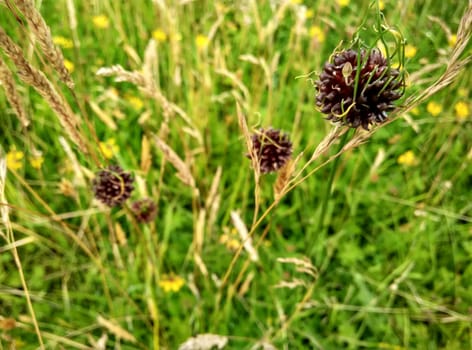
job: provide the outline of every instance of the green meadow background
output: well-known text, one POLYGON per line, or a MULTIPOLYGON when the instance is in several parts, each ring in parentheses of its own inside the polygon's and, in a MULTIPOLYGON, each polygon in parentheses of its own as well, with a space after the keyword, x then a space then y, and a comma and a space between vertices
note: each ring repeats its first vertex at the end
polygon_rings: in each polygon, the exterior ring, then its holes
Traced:
MULTIPOLYGON (((469 63, 447 86, 375 131, 364 143, 341 154, 336 162, 323 163, 339 149, 339 140, 304 170, 305 179, 273 205, 277 174, 263 175, 256 185, 239 119, 244 116, 250 132, 271 126, 290 135, 298 172, 307 163, 317 146, 334 128, 316 108, 314 82, 333 52, 347 47, 357 34, 368 46, 376 46, 378 18, 403 36, 407 82, 405 96, 398 104, 431 87, 446 69, 458 40, 457 29, 471 2, 419 0, 352 1, 184 0, 127 1, 83 0, 35 1, 75 83, 73 90, 61 83, 23 19, 11 0, 0 2, 0 25, 22 49, 29 62, 44 72, 81 121, 81 132, 91 152, 84 153, 72 142, 44 98, 16 77, 15 66, 0 49, 0 57, 12 71, 31 125, 24 129, 0 86, 1 158, 8 167, 2 190, 0 234, 0 349, 176 349, 191 337, 208 333, 218 335, 226 349, 472 349, 472 164, 471 67, 469 63), (95 172, 109 164, 118 164, 135 176, 135 189, 129 202, 121 208, 108 209, 94 199, 91 183, 95 172), (151 78, 157 92, 153 97, 132 83, 96 74, 99 69, 116 65, 151 78), (157 216, 150 224, 138 223, 130 209, 130 202, 147 196, 157 204, 157 216), (195 186, 185 184, 172 162, 155 143, 155 134, 165 141, 190 171, 195 186), (252 243, 242 238, 235 217, 240 219, 251 233, 252 243)), ((460 58, 471 58, 471 47, 468 43, 460 58)))

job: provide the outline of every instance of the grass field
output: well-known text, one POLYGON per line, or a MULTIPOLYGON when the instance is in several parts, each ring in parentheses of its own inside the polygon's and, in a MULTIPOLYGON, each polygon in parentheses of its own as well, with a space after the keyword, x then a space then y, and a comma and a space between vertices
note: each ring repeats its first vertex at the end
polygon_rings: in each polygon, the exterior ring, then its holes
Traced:
MULTIPOLYGON (((0 345, 2 349, 272 349, 472 349, 472 168, 471 61, 472 5, 471 1, 394 0, 374 1, 268 0, 40 1, 24 0, 0 0, 0 345), (379 48, 391 68, 400 71, 406 88, 385 123, 370 125, 369 130, 331 123, 315 104, 319 75, 336 52, 358 47, 379 48), (269 128, 281 129, 293 145, 291 160, 279 171, 263 174, 252 140, 269 128), (124 187, 127 178, 121 177, 119 194, 108 194, 109 201, 123 200, 111 209, 100 201, 100 171, 116 164, 134 177, 133 191, 124 187)), ((345 80, 354 67, 342 68, 345 80)))

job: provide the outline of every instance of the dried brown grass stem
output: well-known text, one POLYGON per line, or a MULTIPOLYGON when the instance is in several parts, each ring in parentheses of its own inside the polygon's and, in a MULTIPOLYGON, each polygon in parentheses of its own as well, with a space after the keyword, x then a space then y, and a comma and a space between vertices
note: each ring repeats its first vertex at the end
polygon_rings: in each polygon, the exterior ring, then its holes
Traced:
POLYGON ((57 91, 53 85, 41 71, 31 65, 24 57, 22 51, 5 32, 0 26, 0 47, 16 66, 18 77, 25 83, 33 87, 47 102, 57 115, 61 124, 68 135, 81 150, 87 153, 86 143, 77 129, 78 123, 77 117, 73 113, 70 107, 63 97, 57 91))
POLYGON ((23 127, 26 128, 30 123, 26 113, 23 107, 20 96, 17 91, 15 81, 11 72, 6 64, 0 56, 0 81, 3 85, 6 97, 23 127))
POLYGON ((58 73, 61 80, 63 82, 71 89, 74 87, 74 83, 67 69, 64 64, 64 58, 61 51, 53 42, 50 29, 37 9, 36 9, 32 0, 15 0, 15 4, 17 7, 23 14, 32 32, 37 40, 46 59, 58 73))

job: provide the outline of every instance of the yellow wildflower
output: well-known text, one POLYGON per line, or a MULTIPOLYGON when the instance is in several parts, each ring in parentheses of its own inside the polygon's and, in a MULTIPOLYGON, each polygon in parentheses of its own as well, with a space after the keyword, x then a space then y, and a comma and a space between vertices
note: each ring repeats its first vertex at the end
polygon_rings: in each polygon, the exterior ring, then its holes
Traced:
POLYGON ((341 7, 345 7, 349 5, 350 1, 351 0, 336 0, 337 4, 341 7))
POLYGON ((177 292, 183 287, 185 283, 184 279, 179 276, 177 276, 173 274, 168 274, 170 275, 165 275, 160 279, 159 284, 160 288, 166 293, 173 292, 177 292))
POLYGON ((462 101, 455 103, 455 107, 454 107, 457 119, 462 120, 466 119, 470 114, 469 107, 467 103, 462 101))
POLYGON ((313 9, 307 9, 305 12, 305 18, 308 19, 312 18, 314 17, 314 13, 313 9))
POLYGON ((144 105, 143 101, 138 97, 129 95, 124 98, 128 101, 128 102, 134 109, 138 111, 142 109, 144 105))
POLYGON ((432 101, 428 103, 426 108, 428 112, 429 113, 433 116, 438 116, 442 111, 442 106, 438 103, 434 101, 432 101))
POLYGON ((326 37, 325 34, 322 29, 318 26, 311 26, 309 30, 309 35, 313 38, 319 43, 323 43, 324 42, 326 37))
POLYGON ((70 72, 68 73, 72 73, 73 72, 75 68, 74 63, 66 59, 64 59, 64 64, 65 68, 70 72))
POLYGON ((152 33, 152 37, 158 42, 165 42, 167 39, 167 35, 163 30, 158 28, 159 29, 155 29, 152 33))
POLYGON ((453 34, 449 36, 448 41, 449 46, 451 47, 455 46, 455 45, 457 41, 457 35, 455 34, 453 34))
POLYGON ((417 48, 415 46, 411 45, 406 45, 405 48, 405 57, 407 58, 411 58, 415 56, 417 52, 417 48))
POLYGON ((8 169, 13 170, 17 170, 21 168, 22 166, 22 159, 24 158, 24 154, 22 151, 18 151, 17 152, 16 147, 13 146, 6 156, 6 161, 8 169))
POLYGON ((295 5, 301 4, 302 2, 302 0, 291 0, 291 3, 295 5))
POLYGON ((417 160, 415 155, 413 151, 410 150, 400 155, 397 160, 398 164, 409 166, 412 166, 417 164, 417 160))
POLYGON ((53 39, 54 44, 55 44, 65 49, 69 49, 73 47, 73 43, 72 40, 66 38, 61 36, 54 36, 53 39))
POLYGON ((203 49, 207 47, 209 43, 209 39, 207 36, 200 34, 196 36, 195 42, 198 49, 203 49))
POLYGON ((379 8, 382 12, 383 9, 384 11, 385 5, 384 1, 380 0, 379 3, 379 8))
POLYGON ((114 138, 110 138, 104 142, 100 142, 99 145, 100 150, 103 155, 106 159, 110 159, 114 157, 113 156, 119 152, 119 148, 114 138))
POLYGON ((36 169, 40 169, 44 161, 44 157, 38 151, 38 153, 29 158, 31 166, 36 169))
POLYGON ((238 249, 240 245, 240 244, 239 240, 234 237, 234 235, 224 234, 222 236, 221 235, 219 241, 220 243, 225 245, 229 250, 234 251, 238 249))
POLYGON ((98 15, 93 17, 93 23, 96 28, 101 29, 105 29, 109 27, 109 20, 107 16, 103 15, 98 15))
POLYGON ((468 96, 468 90, 465 88, 459 88, 458 90, 458 94, 460 97, 464 97, 468 96))

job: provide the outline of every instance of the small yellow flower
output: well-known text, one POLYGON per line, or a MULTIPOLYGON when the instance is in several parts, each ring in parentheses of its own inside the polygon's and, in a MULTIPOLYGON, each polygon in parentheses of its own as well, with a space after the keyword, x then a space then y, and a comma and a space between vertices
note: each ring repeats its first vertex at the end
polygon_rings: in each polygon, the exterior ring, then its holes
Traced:
POLYGON ((163 30, 158 28, 159 29, 155 29, 152 33, 152 37, 158 42, 162 42, 161 43, 166 41, 167 39, 167 35, 163 30))
POLYGON ((198 49, 204 49, 208 46, 209 42, 209 38, 207 36, 200 34, 196 36, 195 42, 198 49))
POLYGON ((418 107, 414 107, 411 111, 411 115, 412 114, 416 116, 418 116, 420 112, 419 108, 418 107))
POLYGON ((405 48, 405 57, 408 58, 412 58, 416 55, 417 51, 417 48, 415 46, 411 45, 406 45, 405 48))
POLYGON ((142 109, 144 105, 143 101, 138 97, 129 95, 125 97, 125 98, 130 105, 136 110, 138 111, 142 109))
POLYGON ((337 4, 341 7, 345 7, 349 5, 350 1, 351 0, 336 0, 337 4))
POLYGON ((454 108, 456 115, 457 119, 462 120, 467 119, 465 118, 469 117, 470 113, 468 104, 465 102, 461 101, 456 103, 454 108))
POLYGON ((119 152, 119 148, 114 138, 110 138, 104 142, 100 142, 99 145, 100 150, 106 159, 110 159, 119 152))
POLYGON ((11 170, 17 170, 21 168, 23 163, 22 164, 22 160, 24 157, 24 153, 21 151, 17 151, 15 146, 14 148, 14 145, 8 153, 7 152, 6 158, 7 168, 11 170))
POLYGON ((301 4, 302 2, 302 0, 291 0, 290 2, 295 5, 301 4))
POLYGON ((325 34, 322 29, 318 26, 311 26, 309 30, 309 33, 310 37, 314 38, 318 43, 322 43, 324 42, 326 38, 325 34))
POLYGON ((379 2, 379 8, 381 11, 384 10, 385 6, 385 2, 381 0, 379 2))
POLYGON ((458 90, 458 94, 460 97, 464 97, 468 96, 468 90, 465 88, 459 88, 458 90))
POLYGON ((68 73, 72 73, 74 71, 75 67, 74 63, 66 59, 64 59, 64 64, 65 68, 70 72, 68 73))
POLYGON ((457 41, 457 35, 455 34, 453 34, 449 36, 448 41, 449 46, 451 47, 455 46, 455 45, 457 41))
POLYGON ((413 151, 410 150, 400 155, 397 160, 398 164, 403 165, 409 166, 413 166, 417 164, 417 160, 415 155, 413 151))
POLYGON ((429 113, 433 116, 438 116, 442 111, 442 106, 438 103, 434 101, 432 101, 428 103, 426 108, 428 112, 429 113))
POLYGON ((93 23, 96 28, 101 29, 105 29, 109 27, 109 20, 107 16, 103 15, 98 15, 93 17, 93 23))
POLYGON ((72 40, 66 38, 61 36, 54 36, 53 39, 53 43, 63 48, 64 49, 68 49, 73 48, 73 44, 72 40))
POLYGON ((177 292, 183 287, 185 283, 184 279, 179 276, 177 276, 173 274, 168 274, 170 275, 163 275, 159 282, 159 285, 162 290, 166 293, 173 292, 177 292))
POLYGON ((313 9, 307 9, 305 13, 305 18, 308 19, 312 18, 314 17, 314 13, 313 9))
POLYGON ((40 169, 44 161, 44 157, 39 153, 38 153, 29 158, 31 166, 36 169, 40 169))

